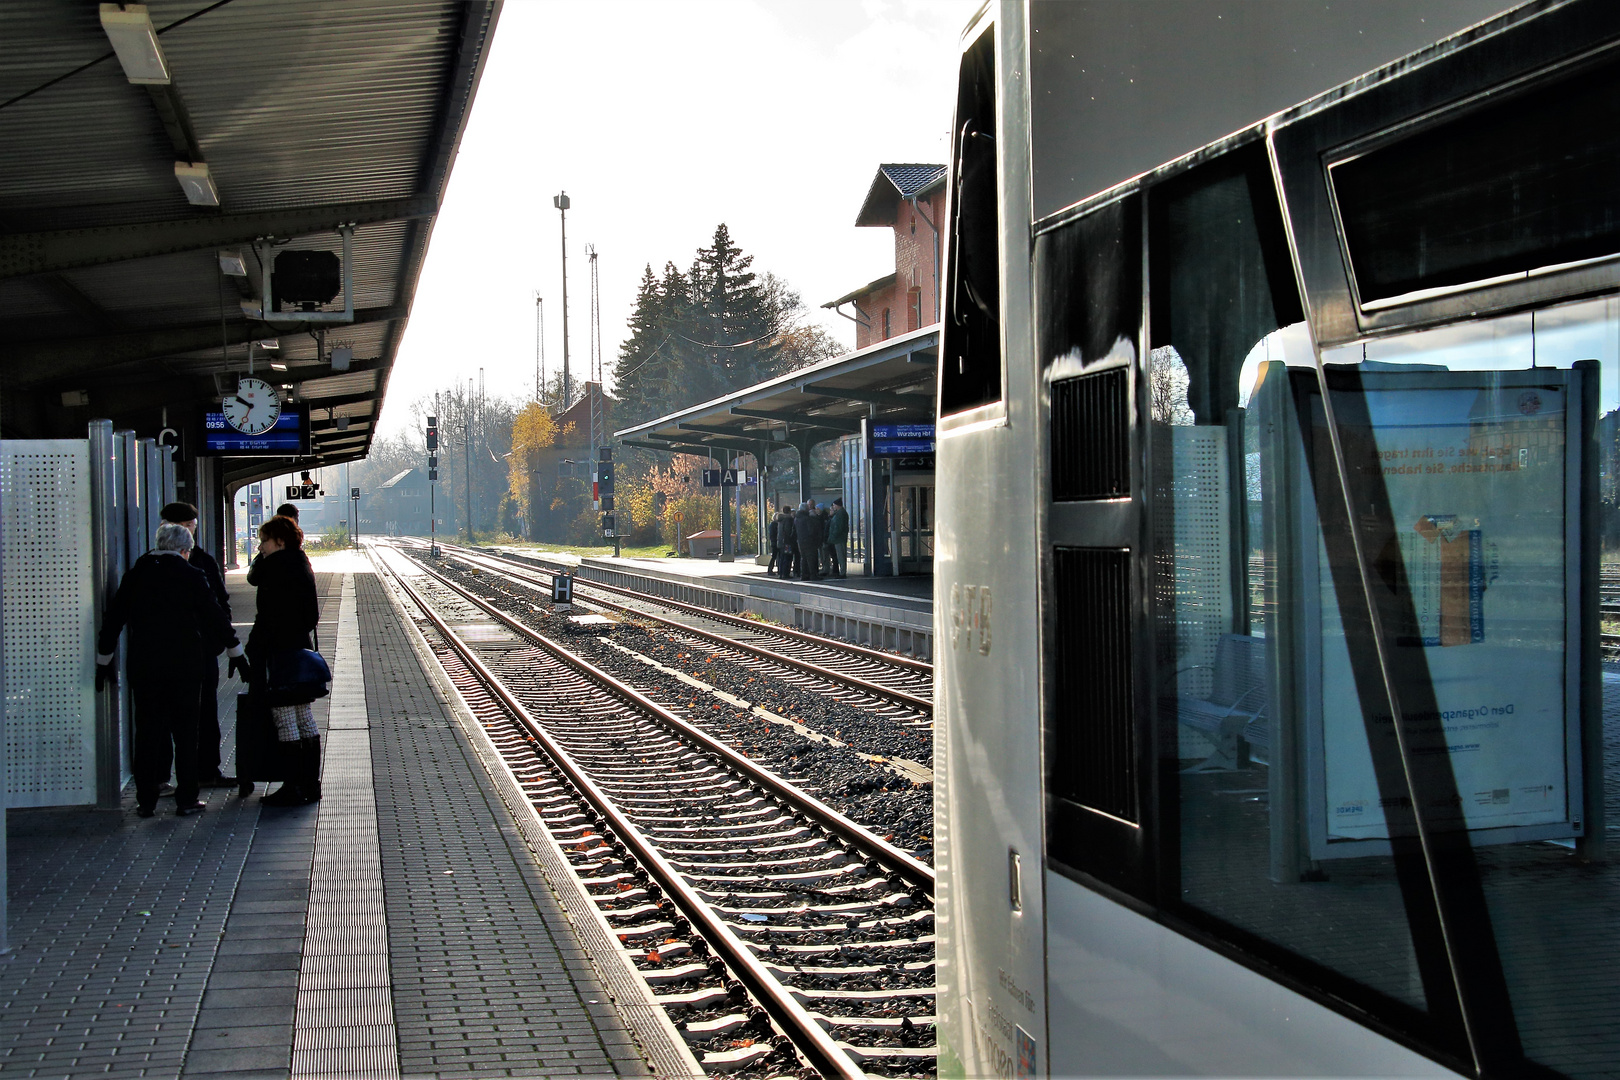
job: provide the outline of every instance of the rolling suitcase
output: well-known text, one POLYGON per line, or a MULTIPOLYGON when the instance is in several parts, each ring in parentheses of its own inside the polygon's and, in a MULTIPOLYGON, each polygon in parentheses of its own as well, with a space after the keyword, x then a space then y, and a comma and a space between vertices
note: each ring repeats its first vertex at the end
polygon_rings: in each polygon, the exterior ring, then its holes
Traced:
POLYGON ((270 708, 261 696, 248 691, 238 693, 235 731, 236 747, 236 772, 239 783, 239 794, 245 798, 253 792, 255 782, 270 783, 286 780, 291 765, 282 743, 278 740, 270 708))

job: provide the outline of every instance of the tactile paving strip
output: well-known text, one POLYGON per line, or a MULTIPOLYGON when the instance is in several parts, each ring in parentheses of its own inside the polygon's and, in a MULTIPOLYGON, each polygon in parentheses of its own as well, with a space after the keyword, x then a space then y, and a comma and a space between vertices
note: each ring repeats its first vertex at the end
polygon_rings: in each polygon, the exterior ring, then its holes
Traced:
POLYGON ((292 1076, 298 1078, 339 1077, 396 1080, 400 1075, 392 995, 370 740, 353 575, 344 575, 328 730, 324 748, 323 793, 317 827, 294 1031, 292 1076))

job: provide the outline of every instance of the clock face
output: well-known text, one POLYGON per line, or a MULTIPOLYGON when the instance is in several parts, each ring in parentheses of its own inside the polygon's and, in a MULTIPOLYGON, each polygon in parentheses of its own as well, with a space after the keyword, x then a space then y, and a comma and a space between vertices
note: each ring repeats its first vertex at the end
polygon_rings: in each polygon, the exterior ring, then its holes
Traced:
POLYGON ((225 396, 223 403, 223 411, 226 421, 234 428, 243 434, 254 435, 261 434, 274 426, 280 417, 281 405, 279 393, 273 386, 257 378, 243 377, 239 381, 235 396, 225 396))

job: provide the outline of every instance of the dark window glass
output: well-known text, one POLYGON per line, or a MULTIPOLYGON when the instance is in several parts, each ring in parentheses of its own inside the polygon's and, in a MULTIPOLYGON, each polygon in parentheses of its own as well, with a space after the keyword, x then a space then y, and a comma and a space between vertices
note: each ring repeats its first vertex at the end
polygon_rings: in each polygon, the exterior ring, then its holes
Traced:
POLYGON ((1002 394, 1002 375, 999 254, 1000 216, 996 146, 994 28, 986 31, 963 55, 955 120, 951 244, 948 272, 947 321, 941 354, 940 411, 945 415, 998 401, 1002 394))
POLYGON ((1363 303, 1620 253, 1620 88, 1620 60, 1610 59, 1574 75, 1484 104, 1330 168, 1356 286, 1363 303))
POLYGON ((1055 378, 1068 377, 1104 359, 1129 360, 1136 356, 1141 320, 1142 298, 1140 198, 1131 196, 1106 205, 1036 237, 1034 252, 1038 352, 1042 366, 1055 378))
MULTIPOLYGON (((1203 166, 1148 191, 1151 348, 1144 373, 1149 397, 1154 677, 1163 814, 1161 892, 1169 906, 1288 972, 1419 1033, 1455 1030, 1428 1014, 1435 981, 1451 1000, 1445 953, 1415 946, 1424 908, 1433 913, 1420 859, 1398 858, 1388 842, 1328 853, 1322 826, 1333 819, 1318 777, 1322 745, 1364 760, 1381 714, 1363 710, 1345 653, 1369 638, 1363 606, 1341 605, 1330 558, 1353 552, 1343 528, 1327 531, 1317 500, 1343 507, 1331 446, 1304 438, 1300 410, 1311 416, 1314 360, 1288 261, 1282 256, 1280 214, 1262 157, 1252 149, 1203 166)), ((1366 815, 1406 792, 1400 786, 1361 793, 1366 815)))

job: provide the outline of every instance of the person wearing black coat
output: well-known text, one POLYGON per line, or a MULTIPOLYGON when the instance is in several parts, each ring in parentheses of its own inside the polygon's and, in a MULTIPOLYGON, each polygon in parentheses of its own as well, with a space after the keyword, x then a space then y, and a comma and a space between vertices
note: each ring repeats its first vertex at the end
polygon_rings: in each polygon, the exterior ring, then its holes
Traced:
MULTIPOLYGON (((237 779, 221 773, 221 736, 218 713, 219 670, 217 660, 205 669, 199 708, 197 753, 199 782, 204 787, 235 787, 237 779)), ((231 613, 230 599, 219 563, 199 543, 192 547, 189 558, 190 564, 201 571, 208 581, 211 592, 229 619, 231 613)), ((162 521, 183 525, 192 535, 195 543, 199 521, 197 507, 185 502, 170 502, 159 511, 162 521)), ((229 669, 232 674, 239 674, 246 682, 248 671, 246 660, 239 656, 230 658, 229 669)), ((238 645, 238 639, 233 630, 230 640, 222 644, 220 651, 238 645)))
POLYGON ((819 550, 822 540, 822 522, 813 509, 813 501, 807 500, 795 513, 793 522, 798 552, 798 576, 804 580, 818 580, 821 576, 819 565, 819 550))
POLYGON ((172 760, 176 781, 176 815, 185 816, 204 809, 198 798, 197 729, 200 700, 208 666, 217 667, 217 655, 227 644, 233 660, 244 652, 235 637, 228 614, 217 603, 202 572, 189 564, 188 556, 194 545, 189 529, 167 522, 157 529, 155 548, 139 558, 125 575, 106 611, 97 644, 97 689, 116 681, 115 657, 119 636, 127 625, 130 630, 126 664, 134 706, 134 767, 138 815, 153 817, 161 785, 168 779, 172 760))
POLYGON ((289 806, 300 805, 320 800, 320 736, 310 705, 316 694, 292 698, 270 695, 268 675, 270 660, 283 652, 313 649, 312 634, 319 622, 319 602, 312 568, 302 548, 303 535, 295 521, 279 515, 265 522, 259 529, 260 552, 254 561, 252 579, 256 587, 256 617, 246 645, 254 692, 267 699, 277 732, 291 766, 281 789, 263 796, 265 804, 289 806))

